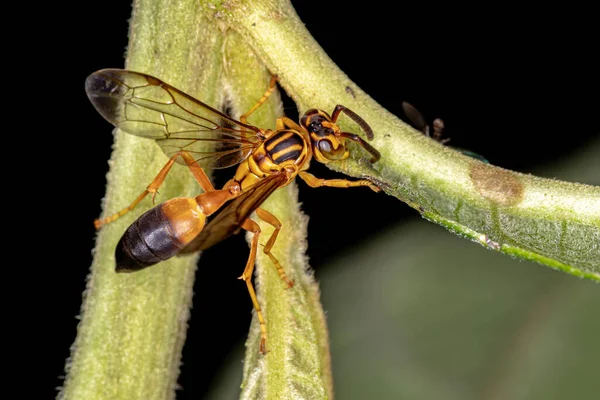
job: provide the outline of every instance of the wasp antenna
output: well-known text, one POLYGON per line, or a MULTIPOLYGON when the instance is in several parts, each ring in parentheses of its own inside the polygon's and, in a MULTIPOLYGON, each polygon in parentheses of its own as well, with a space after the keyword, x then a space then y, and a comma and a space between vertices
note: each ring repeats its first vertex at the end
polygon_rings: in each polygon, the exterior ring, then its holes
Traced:
POLYGON ((336 105, 336 106, 332 114, 332 122, 336 122, 338 117, 341 112, 343 112, 356 123, 358 124, 365 134, 369 140, 373 140, 374 136, 372 128, 370 127, 364 119, 354 112, 348 108, 342 105, 336 105))

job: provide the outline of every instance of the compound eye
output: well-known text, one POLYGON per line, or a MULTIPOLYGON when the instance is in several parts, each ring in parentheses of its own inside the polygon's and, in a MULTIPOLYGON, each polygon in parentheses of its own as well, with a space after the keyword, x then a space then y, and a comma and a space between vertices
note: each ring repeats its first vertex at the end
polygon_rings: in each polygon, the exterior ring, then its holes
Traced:
POLYGON ((324 153, 329 153, 332 151, 332 147, 330 142, 327 140, 320 140, 318 144, 320 150, 324 153))
POLYGON ((321 155, 326 159, 332 161, 343 159, 347 157, 348 153, 347 148, 342 144, 340 142, 336 149, 331 141, 327 139, 322 139, 318 141, 318 149, 321 155))

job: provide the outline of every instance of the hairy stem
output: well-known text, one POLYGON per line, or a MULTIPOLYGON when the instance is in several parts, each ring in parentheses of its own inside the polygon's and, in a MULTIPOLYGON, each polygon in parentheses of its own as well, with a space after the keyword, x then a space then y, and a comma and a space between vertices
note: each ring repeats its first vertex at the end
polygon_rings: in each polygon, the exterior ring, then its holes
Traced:
MULTIPOLYGON (((67 376, 58 398, 78 400, 109 399, 162 399, 175 398, 175 390, 191 301, 197 256, 176 258, 134 274, 119 274, 115 272, 114 250, 127 225, 153 204, 148 196, 136 209, 101 229, 98 235, 93 261, 83 302, 77 335, 67 367, 67 376)), ((210 104, 218 104, 217 88, 221 61, 221 35, 213 24, 207 23, 197 1, 141 0, 134 2, 126 64, 128 69, 157 76, 210 104)), ((116 132, 106 195, 103 204, 104 215, 109 215, 125 207, 143 191, 166 162, 167 158, 154 141, 116 132)), ((188 169, 176 165, 169 174, 156 198, 157 203, 176 196, 190 196, 200 192, 188 169)))
MULTIPOLYGON (((272 252, 281 264, 289 278, 295 281, 293 288, 287 288, 270 259, 259 249, 256 266, 256 283, 259 301, 267 323, 267 355, 261 356, 258 352, 260 337, 258 322, 254 317, 247 344, 241 398, 248 399, 296 399, 305 398, 316 399, 333 398, 333 392, 329 349, 328 334, 318 288, 311 272, 305 255, 306 251, 307 217, 299 210, 297 186, 293 183, 272 194, 261 207, 270 212, 283 224, 272 252)), ((225 73, 226 87, 235 116, 239 116, 252 107, 268 87, 270 75, 239 35, 230 31, 226 38, 225 57, 225 73)), ((273 128, 276 118, 282 115, 280 99, 276 91, 250 118, 250 122, 260 127, 273 128)), ((266 243, 274 229, 270 225, 255 217, 262 230, 260 244, 266 243)), ((253 237, 248 233, 249 242, 253 237)))
MULTIPOLYGON (((521 174, 479 162, 423 136, 378 105, 337 68, 308 33, 288 0, 256 0, 221 2, 139 0, 134 3, 126 68, 157 76, 209 104, 218 105, 224 87, 239 112, 258 97, 260 84, 267 81, 262 65, 266 65, 302 110, 312 106, 328 110, 341 103, 361 115, 375 130, 374 146, 382 153, 382 159, 372 166, 367 160, 371 157, 355 146, 352 159, 328 165, 349 175, 370 178, 388 192, 420 212, 424 217, 489 248, 556 268, 574 275, 600 281, 600 188, 521 174), (246 45, 230 34, 224 58, 222 35, 215 22, 237 30, 246 45), (255 54, 258 58, 244 66, 249 71, 238 71, 234 64, 255 54), (225 87, 220 79, 223 67, 227 78, 225 87)), ((116 274, 114 268, 114 247, 128 225, 152 204, 148 197, 134 210, 99 231, 76 340, 66 367, 67 377, 58 397, 66 399, 174 399, 180 359, 192 295, 196 256, 176 258, 135 274, 116 274)), ((251 331, 245 367, 242 396, 246 398, 280 398, 290 395, 313 398, 333 398, 327 332, 316 286, 304 260, 306 220, 299 211, 293 184, 269 198, 264 207, 279 217, 285 226, 273 251, 297 286, 287 292, 263 253, 258 256, 257 285, 268 323, 270 359, 258 358, 256 323, 251 331)), ((168 159, 154 142, 117 132, 103 209, 106 216, 125 207, 143 191, 168 159)), ((198 186, 185 168, 175 167, 162 186, 156 201, 198 193, 198 186)), ((267 128, 279 113, 273 103, 249 120, 267 128)), ((340 123, 347 131, 359 131, 358 127, 342 115, 340 123)), ((273 229, 261 223, 264 241, 273 229)))
MULTIPOLYGON (((384 109, 352 82, 321 49, 299 19, 288 0, 246 0, 232 3, 214 14, 243 36, 273 73, 278 75, 282 85, 302 110, 311 107, 332 110, 336 104, 343 104, 359 114, 370 124, 376 135, 372 143, 382 154, 381 160, 373 165, 368 164, 368 154, 355 151, 358 156, 340 163, 330 164, 331 168, 352 176, 366 177, 380 184, 389 195, 395 196, 420 212, 426 219, 440 224, 459 235, 467 237, 489 248, 515 257, 534 261, 574 275, 600 281, 600 187, 542 178, 511 171, 470 158, 421 134, 384 109)), ((341 126, 359 133, 358 127, 342 117, 341 126)))

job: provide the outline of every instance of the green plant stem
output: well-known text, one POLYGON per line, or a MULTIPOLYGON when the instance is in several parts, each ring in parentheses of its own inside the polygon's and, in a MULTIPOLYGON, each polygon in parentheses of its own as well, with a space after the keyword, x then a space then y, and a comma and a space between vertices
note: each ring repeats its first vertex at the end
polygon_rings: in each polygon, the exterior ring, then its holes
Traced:
MULTIPOLYGON (((379 183, 387 193, 401 199, 429 219, 490 248, 557 268, 578 276, 600 281, 600 187, 550 180, 512 172, 468 158, 424 136, 383 109, 336 67, 306 30, 287 0, 236 1, 207 7, 196 1, 138 0, 134 6, 126 68, 152 74, 217 107, 220 101, 222 57, 222 35, 214 21, 236 29, 270 70, 279 76, 281 84, 302 109, 316 107, 331 110, 338 102, 351 108, 368 121, 377 135, 372 144, 382 152, 380 163, 369 165, 368 156, 355 147, 353 158, 330 167, 352 176, 367 177, 379 183)), ((125 228, 152 204, 149 197, 134 210, 99 231, 76 340, 67 367, 67 376, 59 397, 66 399, 155 399, 174 398, 180 356, 185 336, 197 255, 177 258, 135 274, 117 274, 114 270, 114 249, 125 228)), ((298 213, 293 184, 269 198, 264 207, 273 211, 291 231, 282 231, 274 252, 296 282, 300 296, 284 292, 276 275, 260 253, 257 270, 260 301, 266 304, 271 352, 302 366, 285 375, 273 365, 270 374, 264 375, 264 359, 253 359, 257 345, 256 323, 250 335, 243 389, 243 397, 266 397, 297 393, 311 397, 332 397, 326 330, 322 311, 318 303, 318 291, 310 274, 306 274, 305 249, 305 219, 298 213), (285 340, 299 340, 305 343, 289 345, 285 340), (301 336, 288 335, 295 330, 304 332, 301 336)), ((167 160, 155 143, 117 132, 103 208, 105 216, 123 208, 141 193, 167 160)), ((198 186, 185 168, 175 167, 163 185, 156 201, 199 193, 198 186)), ((254 90, 234 96, 240 108, 254 90)), ((341 126, 350 132, 358 129, 342 116, 341 126)), ((265 238, 273 229, 263 225, 265 238)), ((228 71, 232 83, 236 72, 228 71)))
MULTIPOLYGON (((333 169, 352 176, 369 178, 380 184, 387 194, 394 196, 416 209, 425 217, 462 236, 468 237, 489 248, 515 257, 534 261, 580 277, 600 281, 600 187, 542 178, 506 170, 468 157, 421 134, 384 109, 353 83, 324 52, 306 29, 288 0, 248 0, 231 3, 226 7, 216 9, 215 15, 242 35, 272 72, 278 75, 281 84, 302 110, 312 107, 332 110, 336 104, 343 104, 359 114, 370 124, 376 135, 372 143, 382 154, 381 160, 372 166, 368 162, 368 155, 355 149, 356 156, 343 162, 328 165, 333 169)), ((355 132, 359 129, 342 117, 341 127, 355 132)))
MULTIPOLYGON (((67 376, 58 398, 78 400, 111 399, 142 400, 174 398, 181 354, 189 315, 197 256, 176 258, 134 274, 119 274, 115 272, 114 250, 120 237, 135 218, 152 206, 150 195, 134 210, 99 231, 92 265, 81 311, 81 319, 70 359, 67 363, 67 376)), ((139 0, 134 3, 126 65, 128 69, 158 76, 210 104, 217 105, 222 41, 220 32, 204 18, 197 0, 139 0)), ((103 206, 103 215, 109 215, 125 207, 142 192, 168 160, 154 141, 117 132, 108 177, 108 184, 103 206)), ((156 204, 173 197, 195 195, 201 192, 187 169, 175 164, 156 196, 156 204)))
MULTIPOLYGON (((261 356, 258 351, 260 339, 258 322, 255 315, 247 343, 241 399, 333 399, 333 392, 327 328, 317 286, 308 265, 306 257, 307 218, 299 209, 297 188, 295 182, 273 193, 261 207, 270 212, 283 224, 272 252, 281 264, 289 278, 295 282, 294 286, 288 289, 278 274, 274 265, 259 246, 256 265, 256 285, 258 296, 267 324, 267 356, 261 356)), ((225 56, 225 85, 234 116, 238 117, 251 108, 262 95, 268 86, 270 75, 239 35, 232 31, 226 36, 225 56)), ((249 123, 266 128, 274 128, 276 118, 282 115, 278 92, 274 92, 267 103, 263 104, 249 119, 249 123)), ((275 228, 255 217, 262 230, 260 244, 266 243, 275 228)), ((252 233, 246 238, 251 241, 252 233)))

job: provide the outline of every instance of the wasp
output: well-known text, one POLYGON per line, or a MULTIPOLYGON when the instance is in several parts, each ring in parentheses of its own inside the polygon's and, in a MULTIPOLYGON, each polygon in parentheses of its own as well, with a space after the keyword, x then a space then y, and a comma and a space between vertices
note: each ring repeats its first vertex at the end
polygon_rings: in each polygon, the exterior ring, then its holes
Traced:
MULTIPOLYGON (((413 126, 427 136, 443 144, 447 143, 451 139, 449 138, 442 139, 444 128, 445 130, 445 125, 442 119, 438 118, 435 119, 432 124, 433 132, 431 130, 424 117, 414 106, 407 102, 402 102, 402 107, 406 115, 412 123, 413 126)), ((485 163, 489 163, 489 161, 482 156, 472 151, 452 146, 451 147, 468 156, 479 160, 485 163)))
POLYGON ((109 122, 126 133, 155 140, 170 159, 147 187, 128 207, 94 222, 96 229, 113 221, 135 208, 144 197, 151 193, 152 200, 175 162, 187 166, 204 192, 193 198, 179 197, 168 200, 145 212, 128 227, 118 243, 115 254, 117 272, 134 272, 151 266, 177 255, 205 249, 242 229, 253 233, 249 257, 240 279, 245 281, 260 323, 261 333, 260 352, 265 353, 266 325, 251 280, 261 231, 258 224, 249 217, 253 213, 275 228, 263 250, 274 264, 280 277, 290 287, 294 286, 271 251, 282 225, 278 219, 260 206, 273 191, 286 186, 298 175, 311 187, 326 186, 344 188, 365 186, 378 193, 381 189, 369 180, 321 179, 307 172, 312 158, 322 163, 340 161, 350 156, 347 140, 357 143, 371 155, 371 164, 380 159, 380 153, 358 135, 342 131, 336 123, 342 112, 357 124, 371 141, 374 136, 372 130, 362 118, 344 105, 336 105, 331 115, 320 109, 309 109, 300 117, 299 124, 286 117, 277 118, 274 130, 259 128, 248 123, 248 117, 265 102, 275 88, 277 78, 272 76, 268 89, 252 108, 237 120, 207 105, 178 89, 150 75, 121 69, 104 69, 91 74, 85 82, 88 97, 99 113, 109 122), (214 189, 203 168, 223 168, 238 165, 235 175, 220 190, 214 189), (205 228, 206 217, 219 212, 205 228), (212 149, 207 150, 207 144, 213 144, 212 149))

